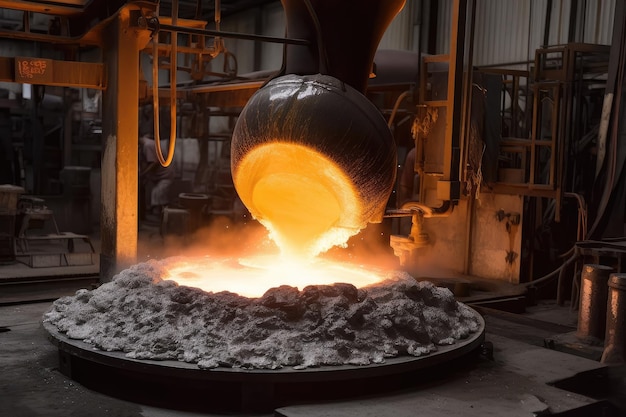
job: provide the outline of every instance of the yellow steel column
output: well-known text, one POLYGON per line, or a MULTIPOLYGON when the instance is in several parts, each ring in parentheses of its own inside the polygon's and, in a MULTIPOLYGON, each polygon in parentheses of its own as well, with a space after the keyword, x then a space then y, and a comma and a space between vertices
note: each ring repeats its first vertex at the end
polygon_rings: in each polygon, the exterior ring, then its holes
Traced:
POLYGON ((138 202, 138 111, 139 89, 139 50, 145 46, 149 39, 149 32, 138 28, 131 23, 131 17, 136 18, 136 9, 130 4, 121 9, 105 30, 103 50, 106 74, 108 79, 107 88, 103 97, 103 133, 102 180, 101 235, 100 278, 102 282, 110 281, 114 274, 137 261, 138 202))
POLYGON ((461 195, 460 174, 461 152, 460 148, 461 142, 461 126, 463 107, 463 82, 465 50, 465 36, 467 0, 452 0, 451 27, 448 78, 446 112, 446 120, 443 175, 437 184, 437 197, 442 200, 459 200, 461 195))

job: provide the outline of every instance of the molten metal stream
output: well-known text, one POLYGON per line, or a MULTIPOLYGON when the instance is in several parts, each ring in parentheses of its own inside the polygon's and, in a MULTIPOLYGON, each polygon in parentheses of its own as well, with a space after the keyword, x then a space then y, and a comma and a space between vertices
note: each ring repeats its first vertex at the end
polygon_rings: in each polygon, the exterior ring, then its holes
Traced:
POLYGON ((240 198, 253 214, 269 231, 272 238, 280 250, 280 255, 249 256, 239 259, 217 259, 208 257, 182 260, 173 260, 166 279, 171 279, 182 285, 200 288, 208 292, 230 291, 249 298, 261 297, 268 289, 285 285, 296 287, 301 290, 308 285, 331 285, 337 283, 350 283, 358 288, 382 281, 382 274, 351 264, 345 264, 317 258, 319 254, 335 246, 344 245, 351 236, 359 232, 359 228, 338 227, 343 224, 358 224, 357 213, 361 212, 360 200, 352 182, 334 162, 312 148, 292 143, 276 142, 255 147, 241 160, 235 180, 240 198))
POLYGON ((382 276, 378 273, 350 264, 345 264, 317 258, 319 254, 335 246, 344 245, 359 229, 338 227, 339 224, 354 224, 358 221, 352 217, 360 211, 358 195, 351 181, 333 161, 309 147, 290 143, 269 143, 252 149, 240 163, 236 180, 240 197, 253 214, 270 232, 270 236, 280 249, 280 255, 250 256, 238 259, 216 259, 210 257, 173 261, 166 279, 172 279, 182 285, 197 287, 209 292, 229 291, 251 298, 261 297, 268 289, 285 285, 302 289, 309 285, 330 285, 340 282, 362 287, 381 281, 382 276))

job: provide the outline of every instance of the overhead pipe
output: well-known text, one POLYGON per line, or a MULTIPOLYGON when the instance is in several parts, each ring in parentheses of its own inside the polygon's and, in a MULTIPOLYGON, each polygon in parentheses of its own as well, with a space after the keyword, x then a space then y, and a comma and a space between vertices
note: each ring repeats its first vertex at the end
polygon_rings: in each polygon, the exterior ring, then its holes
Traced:
POLYGON ((277 37, 262 35, 250 34, 217 30, 203 29, 165 24, 159 22, 157 18, 152 18, 145 21, 145 27, 149 30, 170 32, 174 31, 181 33, 200 36, 228 38, 245 40, 264 41, 262 42, 288 44, 306 46, 310 45, 310 41, 304 39, 286 38, 277 37))
POLYGON ((430 241, 429 235, 423 229, 423 223, 425 218, 448 217, 455 207, 450 200, 445 200, 440 207, 434 208, 415 201, 409 201, 404 203, 400 209, 393 210, 389 210, 385 213, 385 217, 389 218, 400 217, 411 217, 412 221, 411 229, 409 235, 390 235, 390 245, 396 255, 399 259, 402 266, 408 265, 414 253, 417 249, 425 247, 430 241))
POLYGON ((398 217, 406 217, 411 216, 416 212, 421 212, 424 218, 428 218, 445 217, 452 213, 454 206, 450 200, 445 200, 440 207, 432 207, 416 201, 408 201, 402 204, 402 206, 398 209, 387 210, 385 217, 391 218, 398 217))

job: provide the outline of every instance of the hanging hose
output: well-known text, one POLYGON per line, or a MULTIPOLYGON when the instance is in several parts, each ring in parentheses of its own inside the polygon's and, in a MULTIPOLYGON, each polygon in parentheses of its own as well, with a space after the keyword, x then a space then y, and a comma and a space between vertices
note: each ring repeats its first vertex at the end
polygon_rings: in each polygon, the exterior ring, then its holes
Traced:
POLYGON ((578 259, 580 255, 574 251, 574 254, 569 258, 558 268, 544 276, 535 280, 528 282, 523 283, 519 285, 526 287, 534 286, 548 282, 563 271, 565 268, 578 259))
MULTIPOLYGON (((177 32, 172 30, 171 35, 170 70, 170 138, 167 159, 163 156, 161 147, 160 134, 159 111, 158 72, 159 68, 158 63, 158 30, 152 36, 153 50, 152 84, 153 102, 154 137, 156 148, 156 153, 159 163, 164 167, 168 167, 171 163, 173 159, 176 140, 176 128, 177 122, 176 115, 177 111, 176 100, 176 81, 177 59, 177 32)), ((176 27, 178 16, 178 0, 172 0, 172 25, 176 27)))
POLYGON ((388 125, 390 129, 391 128, 394 122, 396 114, 402 101, 412 92, 409 90, 405 91, 398 96, 394 105, 392 112, 388 121, 388 125))
MULTIPOLYGON (((580 254, 576 250, 576 246, 572 246, 568 251, 558 256, 563 259, 567 258, 560 267, 545 275, 544 276, 532 281, 520 284, 525 287, 530 287, 548 283, 557 277, 559 283, 558 288, 561 287, 560 283, 564 278, 564 271, 568 266, 580 258, 580 254)), ((577 201, 578 211, 578 223, 577 240, 585 240, 587 233, 587 220, 586 205, 583 197, 579 194, 566 192, 563 196, 573 198, 577 201)), ((560 291, 557 298, 560 300, 561 296, 560 291)), ((577 281, 573 280, 574 286, 577 285, 577 281)))

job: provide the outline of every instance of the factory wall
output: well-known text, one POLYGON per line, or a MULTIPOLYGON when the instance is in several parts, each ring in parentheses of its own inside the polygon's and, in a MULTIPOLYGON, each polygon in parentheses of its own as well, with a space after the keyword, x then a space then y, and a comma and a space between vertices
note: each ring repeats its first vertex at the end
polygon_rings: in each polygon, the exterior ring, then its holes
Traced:
MULTIPOLYGON (((515 195, 505 195, 490 193, 480 193, 472 203, 467 199, 460 199, 448 216, 424 218, 423 230, 428 236, 428 244, 416 250, 414 256, 406 267, 409 272, 417 277, 425 278, 430 277, 443 278, 463 275, 474 276, 517 284, 520 280, 520 258, 522 249, 523 197, 515 195)), ((421 183, 425 189, 423 202, 430 207, 439 207, 442 202, 436 198, 436 184, 439 178, 428 174, 421 183)))
POLYGON ((408 50, 417 51, 417 47, 416 42, 413 41, 414 21, 415 12, 419 2, 414 0, 408 0, 403 8, 394 19, 388 27, 379 45, 379 49, 385 49, 408 50))
MULTIPOLYGON (((285 18, 281 2, 276 2, 268 5, 237 14, 224 19, 222 23, 222 30, 226 31, 276 37, 285 37, 285 18)), ((278 43, 256 42, 251 40, 233 39, 225 39, 225 47, 236 56, 237 62, 238 74, 243 75, 256 71, 277 70, 282 66, 283 45, 278 43)), ((223 64, 222 57, 218 57, 214 62, 216 70, 220 69, 223 64)))
MULTIPOLYGON (((476 10, 474 50, 473 64, 477 66, 511 64, 523 64, 534 59, 535 50, 544 46, 557 45, 568 43, 568 34, 570 30, 570 13, 573 2, 565 0, 476 0, 476 10), (550 15, 548 41, 544 44, 545 23, 549 5, 550 15)), ((578 3, 578 18, 574 38, 570 41, 601 44, 610 44, 616 0, 588 0, 578 3)), ((448 54, 451 31, 450 18, 453 0, 438 0, 437 39, 437 54, 448 54)))
POLYGON ((520 262, 522 239, 521 225, 523 220, 523 197, 515 195, 505 195, 490 193, 481 193, 474 203, 472 239, 470 243, 471 253, 469 273, 474 276, 516 283, 520 282, 520 262), (503 213, 505 217, 498 217, 498 212, 503 213))

